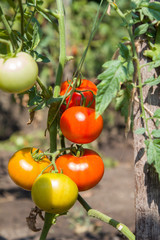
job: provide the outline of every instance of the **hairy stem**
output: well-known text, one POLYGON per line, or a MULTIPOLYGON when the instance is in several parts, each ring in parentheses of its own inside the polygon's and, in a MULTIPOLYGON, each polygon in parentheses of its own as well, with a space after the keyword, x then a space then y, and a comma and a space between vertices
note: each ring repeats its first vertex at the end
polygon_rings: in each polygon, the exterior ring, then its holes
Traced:
POLYGON ((1 5, 0 8, 0 18, 2 21, 7 31, 10 38, 10 39, 13 49, 14 52, 18 47, 18 45, 14 35, 10 26, 2 10, 1 5))
MULTIPOLYGON (((60 46, 59 63, 56 77, 56 81, 54 91, 54 95, 53 95, 55 98, 59 96, 60 91, 60 87, 62 79, 64 67, 66 62, 66 58, 65 39, 65 33, 64 14, 63 1, 61 0, 56 0, 57 4, 58 14, 59 34, 60 42, 60 46)), ((48 114, 48 126, 50 141, 50 152, 52 153, 56 151, 57 149, 57 133, 58 117, 55 117, 54 121, 52 123, 52 120, 57 111, 59 107, 59 105, 51 105, 48 114)), ((45 217, 45 221, 40 240, 45 240, 50 228, 52 224, 51 220, 55 219, 53 214, 48 214, 46 213, 45 217), (48 226, 47 224, 48 221, 48 226)))
MULTIPOLYGON (((18 0, 19 4, 20 11, 21 15, 21 31, 22 39, 23 39, 24 33, 24 13, 23 9, 22 0, 18 0)), ((23 41, 23 40, 22 40, 22 41, 23 41)))
POLYGON ((80 203, 84 208, 87 211, 88 215, 88 216, 96 218, 114 227, 115 228, 130 240, 135 240, 135 235, 131 232, 127 226, 119 222, 104 214, 96 210, 91 208, 85 200, 79 195, 78 196, 78 200, 80 203))

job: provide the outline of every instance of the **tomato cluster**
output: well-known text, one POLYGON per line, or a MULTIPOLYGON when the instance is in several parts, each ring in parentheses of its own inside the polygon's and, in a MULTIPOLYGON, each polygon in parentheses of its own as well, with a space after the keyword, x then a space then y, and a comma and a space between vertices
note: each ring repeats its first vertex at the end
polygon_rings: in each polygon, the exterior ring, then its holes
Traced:
MULTIPOLYGON (((67 96, 66 101, 68 109, 64 111, 60 119, 60 127, 63 134, 67 139, 74 143, 80 144, 84 144, 89 143, 95 140, 100 134, 102 130, 103 126, 103 118, 99 115, 96 119, 96 113, 94 108, 95 102, 94 95, 96 95, 97 90, 96 85, 89 81, 90 80, 83 79, 80 86, 75 89, 83 92, 80 93, 74 92, 72 96, 73 97, 67 96), (90 101, 92 102, 91 106, 87 107, 90 101), (85 92, 85 101, 83 105, 83 102, 85 92)), ((79 191, 84 191, 89 189, 95 186, 101 179, 103 175, 104 171, 104 165, 102 160, 98 154, 92 150, 87 149, 83 149, 74 154, 72 151, 68 154, 62 155, 56 160, 56 164, 59 170, 71 178, 77 185, 79 191)), ((65 94, 69 86, 69 82, 63 82, 61 89, 61 95, 65 94)))
MULTIPOLYGON (((62 214, 68 211, 74 204, 78 196, 78 191, 85 191, 95 186, 102 178, 104 171, 104 166, 103 161, 99 155, 93 150, 83 148, 79 145, 76 147, 71 146, 70 152, 59 156, 54 163, 40 150, 35 148, 24 148, 16 152, 10 159, 8 165, 8 172, 12 180, 19 186, 26 190, 31 190, 32 199, 39 208, 49 213, 58 214, 62 214), (55 163, 56 165, 57 169, 55 169, 55 163)), ((103 120, 101 115, 96 118, 95 108, 95 97, 97 90, 96 86, 91 82, 89 80, 83 79, 71 97, 71 88, 69 88, 69 96, 66 97, 64 106, 62 104, 63 112, 60 119, 60 127, 63 134, 66 138, 74 143, 79 144, 89 143, 95 140, 101 133, 103 126, 103 120)), ((61 89, 61 95, 65 94, 71 82, 63 82, 61 89)), ((0 83, 2 83, 2 78, 0 78, 0 83)), ((16 59, 12 59, 13 63, 16 59)))

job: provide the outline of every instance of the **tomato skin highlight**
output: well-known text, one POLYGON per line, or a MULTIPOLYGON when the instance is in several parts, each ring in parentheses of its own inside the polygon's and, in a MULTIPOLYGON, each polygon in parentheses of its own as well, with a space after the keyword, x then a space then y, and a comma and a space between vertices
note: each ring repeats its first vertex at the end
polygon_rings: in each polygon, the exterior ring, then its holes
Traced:
POLYGON ((66 212, 73 206, 77 199, 78 195, 78 189, 76 184, 67 176, 63 174, 59 173, 47 173, 37 178, 33 185, 31 193, 32 197, 32 199, 34 202, 40 209, 45 211, 49 213, 57 214, 61 214, 66 212))
POLYGON ((84 149, 84 152, 83 156, 78 157, 73 155, 72 153, 66 154, 59 157, 56 161, 56 165, 59 171, 61 171, 66 175, 70 177, 77 185, 79 191, 84 191, 92 188, 96 185, 97 185, 103 176, 104 172, 104 165, 103 161, 99 155, 94 151, 89 149, 84 149))
MULTIPOLYGON (((68 108, 75 106, 79 106, 83 105, 83 99, 81 94, 83 94, 83 95, 85 99, 86 97, 84 106, 86 106, 87 108, 88 104, 90 108, 95 108, 95 102, 94 95, 98 94, 97 93, 97 88, 95 84, 89 80, 85 79, 82 79, 81 82, 80 86, 75 89, 76 90, 81 92, 82 93, 76 92, 74 92, 70 101, 68 108)), ((63 96, 66 92, 69 86, 69 83, 72 81, 70 80, 68 81, 66 81, 61 84, 61 88, 60 95, 63 96)), ((65 103, 67 104, 62 104, 61 109, 62 112, 66 110, 66 105, 68 104, 70 97, 69 95, 65 100, 65 103)), ((68 92, 72 90, 72 87, 70 87, 68 91, 68 92)))
POLYGON ((1 58, 0 61, 0 89, 6 92, 13 93, 20 93, 25 91, 29 89, 35 84, 38 74, 38 66, 34 59, 33 60, 32 56, 24 52, 19 52, 15 57, 9 58, 5 60, 1 58))
MULTIPOLYGON (((33 152, 38 149, 34 148, 24 148, 13 154, 13 155, 10 159, 8 165, 8 171, 9 175, 14 182, 20 187, 26 190, 31 190, 33 184, 35 180, 42 171, 45 168, 51 163, 49 159, 46 157, 42 158, 44 159, 39 161, 39 162, 34 160, 31 154, 31 150, 33 152)), ((44 173, 49 172, 52 168, 53 167, 48 167, 45 171, 44 173)), ((43 152, 39 150, 39 154, 43 152)))
POLYGON ((60 121, 60 127, 63 134, 66 138, 72 142, 80 144, 89 143, 95 140, 100 134, 103 128, 103 119, 101 115, 98 116, 98 118, 95 118, 95 110, 91 108, 88 108, 79 106, 75 106, 75 107, 68 108, 62 115, 60 121))

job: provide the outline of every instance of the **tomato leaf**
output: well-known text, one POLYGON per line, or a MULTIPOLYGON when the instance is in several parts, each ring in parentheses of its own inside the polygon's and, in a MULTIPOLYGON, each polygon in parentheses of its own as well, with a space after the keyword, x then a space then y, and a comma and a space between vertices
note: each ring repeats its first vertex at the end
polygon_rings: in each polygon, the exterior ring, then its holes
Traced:
POLYGON ((138 128, 135 132, 135 134, 140 134, 141 135, 145 133, 146 129, 144 128, 138 128))
POLYGON ((144 84, 146 84, 150 86, 152 86, 156 85, 160 83, 160 75, 158 78, 154 78, 152 75, 152 77, 147 79, 148 80, 145 80, 144 84))
POLYGON ((145 142, 147 149, 147 161, 150 165, 152 164, 155 168, 155 169, 159 176, 159 181, 160 179, 160 139, 156 139, 154 140, 146 140, 145 142))
POLYGON ((140 7, 142 7, 143 14, 148 17, 152 22, 154 19, 158 21, 160 20, 160 2, 149 2, 151 3, 142 2, 140 5, 140 7))
POLYGON ((156 118, 160 118, 160 109, 158 109, 154 112, 154 116, 152 117, 156 118))
POLYGON ((126 88, 125 89, 121 89, 118 93, 116 97, 116 101, 115 106, 116 110, 120 110, 123 117, 124 116, 125 118, 125 122, 127 122, 128 114, 128 108, 131 94, 132 86, 133 85, 127 84, 126 88))
POLYGON ((160 138, 160 129, 154 129, 151 134, 154 136, 152 137, 159 138, 160 138))
POLYGON ((41 39, 41 34, 42 36, 40 25, 38 22, 39 21, 35 21, 33 28, 33 36, 31 49, 33 50, 34 49, 37 47, 41 39))
POLYGON ((122 83, 124 82, 126 77, 126 73, 125 69, 122 64, 120 60, 114 60, 112 61, 107 62, 102 66, 106 68, 107 68, 104 72, 99 75, 98 78, 98 79, 102 81, 97 85, 98 91, 96 97, 96 114, 98 115, 103 113, 108 106, 112 100, 116 95, 120 88, 120 83, 122 83))
POLYGON ((134 32, 134 37, 136 37, 143 34, 147 32, 149 25, 148 23, 144 23, 146 24, 142 24, 137 27, 134 32))

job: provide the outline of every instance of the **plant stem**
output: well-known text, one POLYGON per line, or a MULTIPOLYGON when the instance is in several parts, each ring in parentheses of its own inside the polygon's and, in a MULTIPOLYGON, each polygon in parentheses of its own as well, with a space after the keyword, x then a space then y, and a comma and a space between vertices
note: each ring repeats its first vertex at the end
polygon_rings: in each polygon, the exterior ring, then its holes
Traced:
POLYGON ((57 0, 57 5, 59 17, 58 20, 59 25, 60 43, 60 49, 59 62, 58 69, 56 77, 56 81, 54 91, 54 97, 58 97, 60 92, 60 87, 62 79, 64 67, 66 62, 66 51, 65 34, 65 29, 64 18, 64 14, 63 1, 61 0, 57 0))
POLYGON ((18 45, 14 35, 10 26, 2 10, 1 5, 0 8, 0 18, 2 21, 7 31, 10 38, 11 43, 14 51, 18 48, 18 45))
POLYGON ((50 213, 45 213, 45 220, 42 232, 40 238, 40 240, 45 240, 48 234, 48 232, 50 228, 52 225, 53 221, 55 217, 55 215, 50 213))
MULTIPOLYGON (((24 35, 24 12, 23 11, 22 0, 18 0, 19 4, 20 11, 21 15, 21 31, 22 39, 23 39, 24 35)), ((22 41, 23 41, 23 40, 22 40, 22 41)))
MULTIPOLYGON (((57 4, 58 13, 59 17, 58 18, 59 27, 60 47, 59 63, 58 68, 56 79, 55 87, 54 89, 54 93, 53 97, 58 97, 60 92, 60 87, 62 79, 64 67, 66 62, 66 58, 65 39, 65 33, 64 14, 63 1, 61 0, 56 0, 57 4)), ((56 151, 57 149, 57 132, 58 118, 57 116, 51 124, 50 123, 57 111, 59 107, 59 106, 52 104, 50 107, 48 114, 48 126, 50 141, 50 152, 52 153, 56 151)), ((52 220, 54 219, 54 215, 52 214, 47 214, 46 212, 44 226, 42 232, 40 240, 45 240, 47 235, 48 235, 49 230, 52 225, 52 220)))
POLYGON ((134 72, 136 72, 138 80, 140 95, 140 101, 142 112, 142 117, 144 120, 146 129, 149 139, 151 139, 151 135, 149 130, 148 123, 145 112, 144 102, 143 97, 143 92, 142 87, 143 87, 141 75, 141 70, 140 72, 141 67, 139 62, 138 55, 137 53, 135 44, 133 35, 132 30, 127 21, 124 14, 121 11, 115 3, 114 3, 110 0, 108 0, 108 1, 118 14, 122 19, 126 26, 130 37, 132 47, 133 57, 134 72))
POLYGON ((88 216, 93 217, 99 219, 104 222, 107 223, 115 228, 130 240, 135 240, 135 235, 131 232, 127 226, 119 222, 104 214, 96 210, 91 208, 85 200, 79 195, 78 196, 78 200, 80 203, 84 208, 87 211, 88 215, 88 216))
MULTIPOLYGON (((64 14, 63 1, 61 0, 57 0, 57 7, 59 16, 58 20, 59 26, 60 44, 60 48, 59 63, 56 77, 56 81, 54 91, 54 95, 53 95, 55 98, 59 96, 61 83, 63 74, 63 72, 66 60, 66 52, 65 45, 66 47, 65 40, 65 29, 64 18, 64 14)), ((56 117, 53 122, 50 126, 49 128, 50 136, 50 151, 53 152, 56 150, 57 146, 57 124, 58 120, 57 117, 56 117)), ((54 118, 53 111, 55 115, 56 114, 56 110, 54 108, 52 111, 52 106, 51 104, 51 109, 48 114, 52 114, 52 115, 54 118)))

